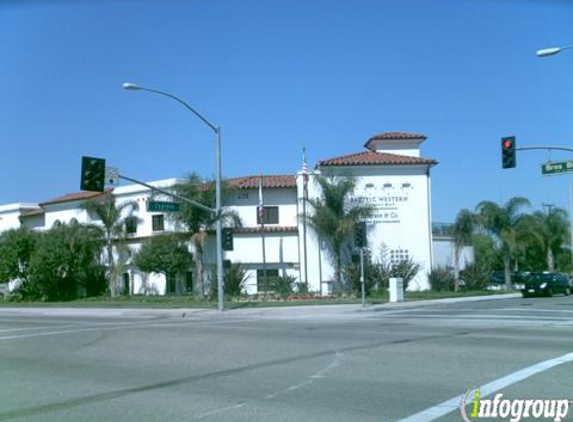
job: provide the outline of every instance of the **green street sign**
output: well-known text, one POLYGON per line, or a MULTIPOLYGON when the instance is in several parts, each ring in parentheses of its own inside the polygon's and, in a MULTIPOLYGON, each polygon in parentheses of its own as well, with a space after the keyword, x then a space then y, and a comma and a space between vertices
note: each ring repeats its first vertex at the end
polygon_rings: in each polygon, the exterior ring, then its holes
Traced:
POLYGON ((568 161, 560 162, 551 162, 542 164, 542 175, 556 175, 573 172, 573 159, 568 161))
POLYGON ((180 212, 180 204, 175 202, 159 201, 147 201, 147 212, 180 212))

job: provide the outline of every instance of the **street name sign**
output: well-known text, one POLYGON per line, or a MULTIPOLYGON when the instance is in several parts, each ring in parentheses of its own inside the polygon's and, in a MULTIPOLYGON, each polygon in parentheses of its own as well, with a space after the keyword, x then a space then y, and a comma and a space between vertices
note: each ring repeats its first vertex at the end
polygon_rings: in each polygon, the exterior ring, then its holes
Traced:
POLYGON ((542 175, 557 175, 565 173, 569 173, 573 172, 573 159, 568 161, 560 162, 549 162, 542 165, 542 175))
POLYGON ((180 212, 180 204, 176 202, 158 201, 147 201, 147 212, 180 212))

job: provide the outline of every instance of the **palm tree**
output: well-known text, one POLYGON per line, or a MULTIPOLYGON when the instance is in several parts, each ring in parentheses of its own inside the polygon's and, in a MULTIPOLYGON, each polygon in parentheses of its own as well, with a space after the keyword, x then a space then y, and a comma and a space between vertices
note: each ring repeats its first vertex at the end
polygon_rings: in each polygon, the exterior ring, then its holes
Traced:
POLYGON ((504 267, 505 284, 509 290, 511 287, 511 259, 515 258, 519 245, 519 238, 517 230, 518 225, 523 216, 519 210, 525 206, 530 206, 529 200, 523 197, 513 197, 505 205, 501 206, 491 201, 483 201, 478 204, 476 208, 480 226, 492 235, 501 251, 504 267))
POLYGON ((567 241, 569 233, 569 224, 567 212, 561 208, 552 208, 546 213, 538 211, 533 214, 533 217, 538 223, 534 226, 541 241, 541 244, 546 256, 547 270, 551 272, 555 272, 555 257, 558 251, 560 251, 563 245, 567 241))
POLYGON ((473 236, 475 218, 472 212, 466 209, 461 209, 458 214, 452 228, 454 239, 454 288, 455 292, 459 291, 460 257, 462 251, 465 246, 471 244, 473 236))
POLYGON ((340 287, 342 268, 342 257, 344 253, 344 246, 353 232, 355 223, 373 215, 373 207, 369 205, 356 205, 348 208, 349 196, 354 191, 356 184, 355 179, 348 177, 319 177, 316 179, 322 190, 322 199, 306 199, 311 206, 313 212, 305 216, 302 216, 327 245, 330 255, 334 262, 335 268, 335 284, 340 287))
MULTIPOLYGON (((193 246, 193 252, 195 265, 194 284, 194 293, 198 298, 203 298, 205 294, 204 281, 203 277, 204 269, 204 249, 208 231, 214 229, 217 221, 216 216, 212 213, 186 203, 182 203, 180 211, 174 217, 178 223, 182 224, 188 231, 190 235, 190 241, 193 246)), ((215 184, 207 182, 196 173, 191 173, 186 180, 176 185, 174 189, 177 194, 212 208, 215 208, 215 184)), ((222 213, 223 224, 234 227, 241 227, 242 223, 237 213, 230 210, 223 210, 222 213)), ((222 200, 223 204, 230 193, 230 189, 226 183, 223 183, 222 190, 222 200)))
POLYGON ((108 270, 109 284, 110 294, 115 297, 118 293, 118 282, 120 275, 118 268, 123 268, 126 259, 130 256, 125 253, 125 249, 122 244, 122 240, 125 238, 126 230, 126 220, 129 218, 136 218, 132 215, 139 209, 137 202, 133 201, 124 201, 117 203, 114 196, 109 192, 102 197, 94 199, 83 204, 83 208, 87 210, 97 220, 101 221, 102 236, 106 253, 106 262, 108 270), (119 260, 117 264, 114 255, 114 248, 118 254, 119 260))

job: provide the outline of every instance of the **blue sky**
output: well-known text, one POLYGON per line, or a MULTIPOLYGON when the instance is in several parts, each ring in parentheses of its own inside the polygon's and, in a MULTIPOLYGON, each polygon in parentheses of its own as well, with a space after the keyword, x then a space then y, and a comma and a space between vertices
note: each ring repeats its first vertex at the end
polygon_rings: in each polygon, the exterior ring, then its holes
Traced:
POLYGON ((364 142, 373 134, 390 131, 421 132, 429 137, 422 147, 422 156, 440 160, 432 175, 433 221, 451 221, 461 208, 472 208, 484 198, 500 202, 517 195, 528 197, 537 209, 545 202, 568 208, 572 176, 541 177, 540 164, 550 159, 557 161, 573 158, 570 152, 518 152, 518 169, 502 171, 500 161, 500 137, 516 134, 518 146, 545 144, 573 146, 573 50, 542 60, 535 56, 536 49, 573 43, 573 2, 544 0, 186 0, 40 0, 0 1, 0 178, 0 204, 41 201, 79 189, 80 156, 101 156, 128 176, 150 180, 181 176, 193 170, 207 177, 214 175, 214 135, 203 123, 173 101, 149 93, 123 91, 120 84, 129 81, 175 93, 223 128, 223 166, 226 177, 293 173, 300 168, 302 147, 306 145, 309 162, 361 151, 364 142))

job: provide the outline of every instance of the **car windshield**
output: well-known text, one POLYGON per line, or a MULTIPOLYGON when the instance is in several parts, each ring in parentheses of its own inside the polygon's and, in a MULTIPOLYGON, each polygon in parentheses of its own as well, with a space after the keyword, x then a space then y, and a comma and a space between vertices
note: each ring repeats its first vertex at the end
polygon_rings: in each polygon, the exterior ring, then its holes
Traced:
POLYGON ((556 276, 557 275, 551 274, 534 274, 530 279, 530 281, 535 282, 549 282, 554 280, 556 276))

